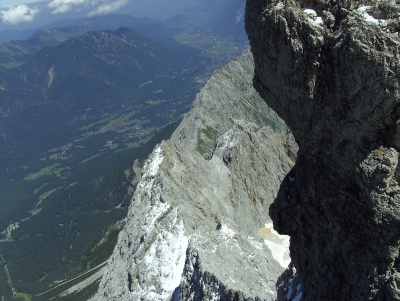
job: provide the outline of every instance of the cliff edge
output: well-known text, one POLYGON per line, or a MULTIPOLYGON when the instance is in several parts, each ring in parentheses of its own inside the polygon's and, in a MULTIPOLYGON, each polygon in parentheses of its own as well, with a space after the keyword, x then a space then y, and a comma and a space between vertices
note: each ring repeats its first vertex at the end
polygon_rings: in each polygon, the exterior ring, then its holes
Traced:
POLYGON ((400 300, 400 191, 399 182, 400 170, 398 164, 400 145, 399 125, 400 111, 399 79, 400 73, 399 5, 395 1, 289 0, 246 0, 246 27, 255 61, 254 86, 267 103, 289 126, 299 146, 296 164, 283 181, 276 199, 270 209, 270 214, 277 232, 290 235, 290 252, 302 289, 302 300, 400 300))

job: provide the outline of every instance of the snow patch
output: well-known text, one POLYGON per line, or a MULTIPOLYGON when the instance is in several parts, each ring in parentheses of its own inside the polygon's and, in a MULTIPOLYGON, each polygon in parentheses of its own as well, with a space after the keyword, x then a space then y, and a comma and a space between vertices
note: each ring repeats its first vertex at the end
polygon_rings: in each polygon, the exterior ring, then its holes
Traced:
POLYGON ((154 225, 158 218, 166 214, 167 218, 173 220, 169 226, 162 225, 158 230, 157 235, 139 264, 140 266, 141 274, 146 275, 147 281, 141 284, 137 282, 134 290, 132 294, 136 301, 143 296, 150 300, 166 300, 171 297, 175 289, 179 286, 184 267, 186 256, 186 252, 188 245, 188 237, 184 235, 185 231, 183 221, 179 218, 177 209, 169 210, 170 206, 160 202, 153 206, 151 211, 148 216, 151 223, 148 225, 154 225))
POLYGON ((140 277, 133 277, 131 287, 130 293, 132 300, 139 300, 144 297, 148 300, 160 301, 163 300, 169 300, 180 283, 186 257, 186 252, 188 245, 188 238, 185 234, 185 230, 183 222, 179 215, 179 209, 173 208, 167 203, 161 201, 161 194, 162 182, 155 178, 159 170, 160 165, 164 158, 161 147, 157 147, 152 153, 144 166, 141 179, 134 197, 133 205, 141 204, 142 210, 136 214, 133 218, 137 219, 134 223, 139 225, 137 239, 143 239, 143 245, 141 242, 137 252, 143 252, 140 260, 136 261, 132 260, 130 270, 137 270, 140 277))
POLYGON ((387 21, 383 19, 376 19, 371 15, 368 13, 372 11, 372 6, 362 6, 357 9, 357 12, 363 17, 365 21, 372 24, 384 26, 387 25, 387 21))
POLYGON ((317 15, 317 14, 314 10, 310 9, 304 9, 303 11, 307 14, 312 17, 315 17, 316 19, 317 15))
POLYGON ((229 129, 222 137, 223 143, 222 145, 218 145, 218 149, 223 150, 228 150, 233 148, 239 144, 239 142, 238 138, 233 129, 229 129))
POLYGON ((160 164, 162 163, 164 156, 163 157, 161 146, 159 146, 154 152, 153 150, 152 156, 145 164, 144 168, 143 169, 143 177, 154 177, 157 173, 159 169, 160 164))
POLYGON ((221 224, 221 228, 220 231, 227 236, 231 238, 233 238, 236 233, 235 231, 231 229, 225 224, 221 224))
POLYGON ((317 25, 323 24, 323 22, 322 18, 317 16, 317 14, 314 10, 310 9, 304 9, 303 12, 307 14, 309 17, 309 21, 317 25))
POLYGON ((289 251, 290 237, 285 235, 281 235, 273 229, 273 224, 270 222, 265 224, 265 227, 264 227, 258 231, 258 235, 264 239, 264 242, 271 251, 274 259, 278 261, 283 268, 287 268, 291 260, 289 251))

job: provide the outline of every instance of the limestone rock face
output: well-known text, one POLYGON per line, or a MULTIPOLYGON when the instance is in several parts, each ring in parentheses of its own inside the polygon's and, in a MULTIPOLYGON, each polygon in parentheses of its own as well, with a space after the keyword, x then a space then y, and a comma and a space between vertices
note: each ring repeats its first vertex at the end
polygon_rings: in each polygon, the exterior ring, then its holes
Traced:
POLYGON ((263 103, 251 85, 253 74, 251 53, 247 52, 239 59, 215 74, 197 98, 190 113, 186 116, 171 138, 157 146, 145 164, 126 219, 126 224, 119 236, 118 241, 94 300, 272 300, 276 298, 275 282, 284 269, 274 257, 278 254, 272 252, 257 233, 269 220, 268 207, 276 196, 280 183, 293 165, 297 147, 282 120, 263 103), (252 116, 257 122, 247 121, 252 116), (225 114, 221 114, 220 107, 224 108, 225 114))
POLYGON ((206 158, 210 157, 214 149, 216 138, 231 128, 236 122, 236 120, 248 120, 260 127, 265 126, 269 126, 277 132, 281 132, 286 131, 287 127, 274 111, 269 108, 262 100, 252 85, 254 73, 254 63, 252 55, 250 51, 246 50, 239 60, 232 61, 225 67, 215 72, 195 99, 190 112, 184 118, 180 125, 171 137, 171 140, 188 150, 196 150, 206 158))
POLYGON ((400 100, 399 87, 400 70, 399 7, 394 1, 367 1, 348 1, 248 0, 246 6, 246 27, 255 61, 254 86, 267 103, 289 126, 299 146, 296 164, 281 184, 277 199, 269 210, 276 230, 291 237, 290 250, 303 290, 302 300, 400 300, 399 250, 400 244, 400 197, 398 157, 400 148, 399 139, 400 100))

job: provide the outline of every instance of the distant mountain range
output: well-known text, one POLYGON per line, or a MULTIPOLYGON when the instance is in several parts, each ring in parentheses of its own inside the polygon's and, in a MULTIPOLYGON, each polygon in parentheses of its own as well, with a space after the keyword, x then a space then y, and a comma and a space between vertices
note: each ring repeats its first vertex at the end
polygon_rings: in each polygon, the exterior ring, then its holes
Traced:
POLYGON ((30 40, 35 37, 37 31, 41 29, 57 29, 64 32, 60 35, 77 36, 89 30, 95 29, 106 30, 115 30, 121 27, 129 27, 148 36, 156 39, 161 37, 163 40, 167 35, 165 34, 167 29, 169 30, 169 37, 180 32, 189 24, 203 23, 203 25, 209 23, 214 30, 222 30, 237 35, 239 30, 241 36, 245 35, 243 21, 245 0, 220 0, 218 1, 204 0, 198 4, 178 14, 162 20, 157 20, 144 17, 139 18, 126 14, 119 13, 98 16, 78 18, 74 18, 52 22, 48 24, 37 27, 28 28, 20 30, 14 29, 8 29, 0 31, 0 43, 19 40, 30 40), (234 25, 240 23, 240 28, 234 25), (157 31, 153 29, 157 26, 157 31), (79 27, 79 31, 75 30, 79 27))
MULTIPOLYGON (((52 116, 56 116, 59 126, 63 127, 72 120, 79 115, 98 115, 105 114, 110 108, 119 106, 137 101, 139 93, 154 93, 153 88, 158 85, 158 89, 165 91, 172 89, 167 83, 172 77, 177 82, 176 77, 180 77, 182 82, 188 80, 193 73, 207 63, 207 59, 190 54, 178 53, 167 50, 155 41, 127 28, 121 28, 115 31, 107 31, 93 30, 80 37, 74 38, 53 47, 46 47, 34 55, 21 67, 3 71, 0 75, 1 87, 0 92, 1 132, 3 137, 0 144, 10 141, 15 137, 30 135, 37 132, 36 124, 48 128, 46 120, 52 120, 52 116), (37 112, 42 111, 41 115, 36 118, 30 113, 33 108, 37 112), (140 86, 146 82, 153 83, 148 87, 140 86), (24 121, 24 127, 19 126, 21 117, 24 121), (84 112, 88 107, 92 108, 90 114, 84 112), (43 121, 37 123, 37 118, 43 121)), ((57 36, 58 31, 54 30, 46 32, 53 36, 57 36)), ((38 32, 37 37, 44 37, 38 32)))
MULTIPOLYGON (((0 42, 3 42, 19 40, 29 40, 35 36, 35 32, 41 29, 49 29, 49 30, 66 28, 80 28, 86 31, 96 29, 114 30, 120 27, 131 27, 153 24, 162 24, 162 21, 154 20, 147 18, 137 18, 124 14, 111 14, 103 16, 96 16, 88 18, 80 18, 57 21, 43 26, 22 30, 18 30, 14 29, 4 30, 0 32, 0 42)), ((67 29, 65 33, 73 34, 69 36, 77 36, 67 29)))

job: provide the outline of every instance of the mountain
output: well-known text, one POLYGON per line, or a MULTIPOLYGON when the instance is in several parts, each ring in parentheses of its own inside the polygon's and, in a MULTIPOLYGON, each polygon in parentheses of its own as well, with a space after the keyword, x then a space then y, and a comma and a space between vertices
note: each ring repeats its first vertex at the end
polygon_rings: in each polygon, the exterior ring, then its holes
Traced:
POLYGON ((330 3, 307 1, 270 1, 248 0, 246 6, 246 27, 255 61, 254 86, 267 103, 288 123, 299 146, 296 164, 282 182, 276 199, 270 209, 270 214, 277 232, 290 236, 291 257, 297 273, 295 278, 302 291, 296 293, 292 282, 284 275, 280 300, 400 300, 400 213, 399 142, 400 100, 398 48, 400 44, 399 31, 399 5, 391 1, 373 1, 330 3))
MULTIPOLYGON (((176 42, 172 44, 174 40, 173 36, 182 32, 186 27, 189 21, 186 17, 184 25, 176 18, 170 18, 164 21, 154 20, 147 18, 137 18, 124 14, 109 14, 109 15, 59 21, 47 25, 37 30, 33 35, 29 36, 26 40, 31 43, 36 42, 39 37, 39 42, 45 40, 52 41, 53 45, 60 41, 58 32, 61 31, 61 35, 66 35, 62 42, 68 38, 75 37, 82 35, 88 31, 96 29, 101 30, 116 30, 121 27, 131 28, 140 33, 146 36, 156 40, 169 50, 184 52, 192 52, 196 50, 176 42), (56 31, 57 36, 54 34, 48 35, 51 31, 56 31)), ((45 46, 53 46, 48 44, 45 46)))
MULTIPOLYGON (((32 44, 36 42, 36 39, 46 35, 49 41, 49 37, 53 37, 54 42, 61 41, 65 41, 67 38, 80 36, 88 31, 96 29, 101 30, 116 30, 121 27, 135 28, 138 27, 145 27, 148 25, 158 25, 162 26, 165 22, 148 18, 136 18, 127 14, 109 14, 107 15, 63 20, 51 23, 38 28, 33 28, 28 30, 24 30, 20 32, 16 31, 6 30, 0 32, 0 42, 21 41, 26 41, 32 44)), ((170 26, 176 26, 175 22, 170 25, 171 21, 169 21, 170 26)), ((45 44, 45 46, 54 46, 49 44, 45 44)), ((39 40, 39 44, 44 42, 39 40)))
POLYGON ((149 24, 161 23, 163 21, 154 20, 147 18, 136 18, 127 14, 109 14, 102 16, 97 16, 81 18, 67 19, 49 23, 41 26, 23 30, 9 29, 0 31, 0 43, 4 42, 26 40, 35 35, 37 31, 57 29, 68 28, 84 28, 85 32, 93 29, 108 30, 115 30, 121 27, 130 27, 141 26, 149 24))
POLYGON ((70 27, 81 27, 85 28, 89 30, 93 29, 106 30, 115 30, 121 27, 128 27, 130 28, 138 26, 142 26, 152 24, 161 24, 163 21, 151 19, 146 17, 139 18, 126 14, 106 14, 108 15, 97 16, 82 18, 78 18, 63 20, 51 23, 42 27, 48 29, 70 27))
POLYGON ((207 59, 195 57, 189 54, 179 54, 168 51, 155 41, 126 28, 121 28, 115 31, 104 31, 94 30, 80 37, 69 40, 57 46, 44 48, 32 57, 21 67, 3 72, 0 76, 2 83, 0 110, 2 114, 2 125, 0 129, 4 138, 0 144, 9 143, 15 137, 27 136, 38 132, 37 125, 47 128, 50 122, 55 133, 66 126, 79 124, 79 118, 99 116, 114 108, 140 101, 140 94, 149 94, 150 100, 157 90, 163 91, 163 97, 168 98, 176 87, 189 78, 206 63, 207 59), (36 118, 29 113, 33 106, 36 111, 41 111, 40 115, 36 118), (19 124, 21 119, 25 120, 23 129, 19 124), (85 112, 87 108, 91 108, 91 113, 85 112), (168 85, 173 78, 174 84, 168 85), (36 122, 38 118, 42 119, 40 123, 36 122))
POLYGON ((127 14, 115 14, 62 20, 20 32, 12 31, 11 36, 7 30, 0 32, 0 41, 5 43, 0 44, 0 65, 6 68, 14 68, 24 64, 29 57, 45 47, 54 46, 68 39, 82 35, 91 30, 116 30, 121 27, 128 27, 144 35, 154 39, 167 49, 174 52, 187 53, 194 55, 201 53, 216 60, 222 60, 219 64, 218 68, 240 55, 243 50, 247 45, 247 38, 244 33, 243 18, 244 1, 228 0, 211 2, 206 0, 200 5, 197 0, 190 5, 189 1, 180 7, 188 5, 193 9, 186 10, 162 20, 154 20, 146 17, 140 18, 134 17, 127 14))
MULTIPOLYGON (((64 96, 60 90, 65 91, 65 81, 73 77, 76 85, 81 85, 82 89, 74 89, 71 93, 71 100, 76 102, 87 101, 87 95, 83 94, 87 90, 97 90, 98 81, 103 85, 113 88, 119 86, 122 91, 152 79, 156 76, 165 76, 167 71, 174 73, 173 67, 182 68, 190 56, 178 56, 165 50, 156 42, 139 34, 128 28, 121 28, 115 31, 103 31, 95 30, 78 38, 67 41, 61 45, 51 48, 44 49, 37 54, 34 59, 28 61, 19 72, 24 81, 31 83, 43 91, 47 97, 58 103, 69 96, 64 96)), ((123 93, 130 94, 132 88, 123 93)), ((109 91, 109 95, 115 94, 109 91)))
MULTIPOLYGON (((63 42, 67 40, 72 37, 76 37, 84 35, 88 31, 85 27, 71 26, 67 26, 62 28, 53 28, 49 29, 45 28, 41 28, 35 32, 24 41, 27 44, 37 47, 37 51, 45 47, 54 46, 63 42)), ((19 43, 23 43, 23 41, 18 41, 19 43)), ((16 41, 13 42, 16 43, 16 41)))
POLYGON ((140 180, 131 202, 126 221, 100 284, 98 292, 93 300, 218 300, 272 300, 276 297, 275 282, 288 263, 287 240, 274 234, 267 213, 268 205, 273 201, 282 179, 291 168, 295 159, 297 147, 285 124, 260 98, 252 87, 253 65, 251 53, 246 52, 238 59, 215 73, 197 96, 190 111, 169 139, 156 146, 144 165, 140 180))
POLYGON ((183 25, 177 18, 171 18, 165 21, 159 21, 146 18, 137 18, 124 14, 111 14, 104 16, 98 16, 87 18, 74 19, 55 22, 40 28, 29 31, 22 31, 26 33, 24 36, 16 35, 9 36, 5 33, 0 32, 0 41, 4 42, 0 47, 0 63, 7 68, 13 68, 22 64, 34 54, 44 47, 54 46, 71 38, 82 36, 87 32, 95 29, 102 30, 116 30, 121 27, 126 27, 131 28, 140 33, 156 40, 167 50, 197 55, 202 51, 182 44, 176 41, 173 37, 186 29, 191 20, 186 17, 183 25))

